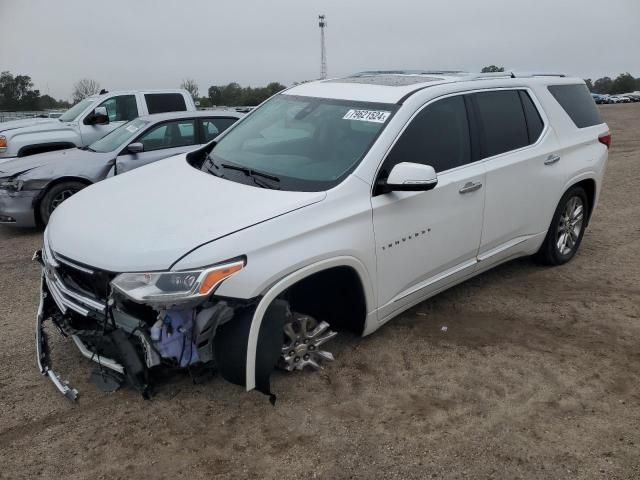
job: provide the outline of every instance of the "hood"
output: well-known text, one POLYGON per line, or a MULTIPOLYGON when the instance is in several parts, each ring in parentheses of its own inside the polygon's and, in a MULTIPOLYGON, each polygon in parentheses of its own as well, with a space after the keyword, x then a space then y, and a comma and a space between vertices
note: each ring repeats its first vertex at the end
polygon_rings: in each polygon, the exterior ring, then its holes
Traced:
POLYGON ((37 172, 37 178, 52 178, 62 176, 68 174, 76 174, 86 166, 95 162, 102 163, 106 162, 115 156, 113 152, 107 153, 99 153, 77 148, 68 149, 49 152, 25 157, 15 158, 0 163, 0 178, 14 175, 18 173, 29 171, 33 173, 37 172))
POLYGON ((42 122, 38 122, 22 126, 19 126, 4 130, 4 125, 7 123, 14 123, 12 122, 6 122, 0 123, 0 133, 8 137, 6 138, 14 138, 19 135, 30 134, 34 133, 43 134, 49 132, 71 131, 76 132, 74 124, 66 122, 61 122, 57 119, 33 119, 36 120, 43 120, 42 122))
POLYGON ((53 118, 28 118, 24 119, 4 122, 0 123, 0 133, 11 130, 19 128, 30 127, 39 125, 47 123, 54 123, 61 124, 60 120, 53 118))
POLYGON ((326 192, 290 192, 266 189, 237 183, 199 171, 188 164, 184 155, 179 155, 100 182, 79 192, 55 210, 48 225, 46 237, 54 251, 83 264, 114 272, 166 270, 179 258, 200 245, 320 201, 326 197, 326 192))

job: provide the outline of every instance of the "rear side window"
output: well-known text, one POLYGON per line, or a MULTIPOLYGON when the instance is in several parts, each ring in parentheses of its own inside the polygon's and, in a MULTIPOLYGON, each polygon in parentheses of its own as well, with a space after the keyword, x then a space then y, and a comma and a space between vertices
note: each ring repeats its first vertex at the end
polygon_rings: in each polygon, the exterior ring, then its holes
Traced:
POLYGON ((539 113, 528 93, 524 91, 519 92, 522 103, 524 109, 527 126, 529 137, 529 144, 535 143, 541 135, 544 125, 539 113))
POLYGON ((577 84, 575 85, 552 85, 547 88, 579 129, 603 123, 595 103, 586 85, 584 84, 577 84))
POLYGON ((520 148, 529 145, 529 134, 521 100, 517 90, 505 90, 476 93, 472 95, 476 106, 480 133, 482 138, 481 146, 482 158, 489 157, 520 148))
POLYGON ((439 173, 469 163, 471 159, 471 151, 468 120, 463 96, 454 96, 436 102, 425 107, 411 122, 402 134, 387 158, 381 174, 385 178, 397 163, 406 162, 419 163, 432 166, 439 173))
POLYGON ((194 124, 194 120, 182 120, 178 121, 167 122, 153 128, 143 135, 139 140, 143 144, 145 152, 150 151, 191 145, 195 145, 194 124))
POLYGON ((212 140, 234 123, 238 120, 234 118, 211 118, 209 119, 203 119, 201 124, 202 128, 202 138, 204 144, 212 140))
POLYGON ((149 114, 178 111, 185 111, 187 110, 185 101, 183 95, 179 93, 154 93, 152 94, 145 94, 145 98, 148 108, 149 114))

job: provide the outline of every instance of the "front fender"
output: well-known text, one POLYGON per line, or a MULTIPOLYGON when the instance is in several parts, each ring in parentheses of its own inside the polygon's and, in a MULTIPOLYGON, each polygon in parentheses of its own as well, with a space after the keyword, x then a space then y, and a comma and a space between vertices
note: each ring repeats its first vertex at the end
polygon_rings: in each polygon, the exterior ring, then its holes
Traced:
MULTIPOLYGON (((259 338, 264 330, 263 325, 267 310, 280 294, 292 285, 313 274, 334 267, 345 266, 353 268, 358 275, 362 284, 367 306, 367 325, 374 320, 375 312, 373 290, 364 264, 354 257, 343 256, 324 260, 311 264, 288 275, 270 287, 261 298, 252 316, 247 340, 246 359, 246 376, 245 383, 247 391, 257 387, 257 370, 261 368, 257 361, 259 356, 258 351, 259 338)), ((365 332, 370 330, 365 326, 365 332)))
POLYGON ((82 146, 81 139, 79 133, 74 126, 62 124, 62 127, 55 126, 55 128, 45 124, 37 130, 27 129, 23 130, 19 129, 12 131, 12 135, 8 139, 8 148, 7 155, 13 155, 17 156, 26 148, 36 145, 69 145, 82 146))

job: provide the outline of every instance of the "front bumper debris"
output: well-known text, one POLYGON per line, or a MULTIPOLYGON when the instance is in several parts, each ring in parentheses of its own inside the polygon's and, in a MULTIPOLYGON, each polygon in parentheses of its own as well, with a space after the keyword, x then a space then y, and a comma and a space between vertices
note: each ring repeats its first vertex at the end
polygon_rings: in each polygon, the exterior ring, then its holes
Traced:
MULTIPOLYGON (((155 309, 145 305, 133 304, 112 291, 109 285, 108 273, 75 262, 52 251, 46 241, 43 250, 35 252, 33 259, 42 264, 41 290, 36 327, 36 351, 38 367, 42 375, 49 377, 59 391, 72 401, 78 398, 78 391, 52 369, 46 332, 43 325, 50 321, 64 337, 71 338, 80 353, 98 365, 89 378, 102 391, 114 391, 125 382, 142 394, 145 399, 151 398, 155 381, 164 377, 172 370, 188 371, 195 382, 197 377, 208 377, 215 370, 226 380, 245 387, 247 350, 253 316, 258 300, 210 299, 195 307, 179 310, 175 308, 155 309)), ((268 309, 258 337, 258 349, 256 359, 256 388, 275 402, 275 396, 271 394, 269 378, 281 354, 284 322, 288 315, 288 303, 278 300, 268 309)))
POLYGON ((49 378, 57 389, 66 397, 73 401, 77 400, 79 394, 77 390, 71 386, 67 381, 63 381, 59 375, 51 369, 50 363, 49 350, 46 334, 43 327, 44 317, 44 302, 46 293, 43 290, 44 278, 41 277, 40 299, 36 323, 36 352, 37 364, 41 374, 49 378))

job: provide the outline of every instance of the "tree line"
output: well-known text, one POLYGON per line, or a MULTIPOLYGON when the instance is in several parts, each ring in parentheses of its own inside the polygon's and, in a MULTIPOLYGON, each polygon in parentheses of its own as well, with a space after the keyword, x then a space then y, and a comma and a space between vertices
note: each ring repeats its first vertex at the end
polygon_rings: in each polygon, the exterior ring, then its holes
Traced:
MULTIPOLYGON (((205 95, 200 96, 198 84, 192 79, 184 79, 180 86, 188 91, 201 108, 220 106, 255 106, 286 87, 278 82, 272 82, 263 87, 243 87, 236 82, 232 82, 226 85, 213 85, 208 88, 205 95)), ((2 71, 0 75, 0 111, 22 111, 35 110, 66 109, 70 107, 71 103, 65 100, 58 100, 47 94, 42 95, 38 89, 33 89, 34 85, 30 76, 26 75, 14 75, 8 71, 2 71)), ((640 79, 627 72, 612 78, 607 76, 594 80, 587 78, 585 82, 591 92, 602 94, 616 94, 640 91, 640 79)), ((97 81, 89 79, 82 79, 74 84, 73 93, 73 104, 86 97, 101 92, 101 87, 97 81)), ((504 67, 492 65, 481 68, 483 72, 504 72, 504 67)))
POLYGON ((11 111, 37 110, 58 109, 67 109, 72 105, 68 102, 63 100, 57 100, 46 94, 42 95, 38 89, 33 89, 34 85, 29 75, 14 75, 8 71, 4 71, 0 73, 0 110, 11 111))
POLYGON ((180 87, 186 89, 198 103, 200 107, 231 106, 256 106, 271 96, 286 88, 286 86, 276 82, 272 82, 264 87, 242 87, 238 83, 234 82, 224 85, 213 85, 208 88, 206 96, 199 96, 199 89, 197 83, 192 79, 186 79, 181 83, 180 87))
MULTIPOLYGON (((628 72, 619 74, 614 80, 608 76, 599 78, 594 81, 590 78, 584 79, 587 86, 591 92, 601 94, 617 94, 630 93, 636 91, 640 91, 640 78, 636 78, 628 72)), ((500 67, 493 65, 481 68, 482 73, 499 72, 503 72, 505 71, 504 67, 500 67)))

